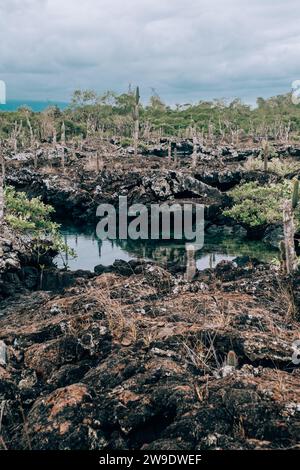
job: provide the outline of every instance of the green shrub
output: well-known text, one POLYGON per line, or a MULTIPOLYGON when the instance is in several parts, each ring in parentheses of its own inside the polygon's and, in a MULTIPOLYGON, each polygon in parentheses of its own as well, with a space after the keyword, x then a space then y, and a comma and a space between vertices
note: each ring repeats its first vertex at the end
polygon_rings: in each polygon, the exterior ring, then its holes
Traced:
MULTIPOLYGON (((238 222, 253 228, 279 222, 282 222, 282 204, 284 199, 291 199, 293 190, 293 182, 286 180, 284 182, 262 186, 257 182, 252 182, 240 185, 232 190, 229 195, 233 198, 234 204, 232 208, 223 211, 223 214, 232 218, 238 222)), ((300 213, 298 208, 295 214, 296 224, 300 227, 300 213)))
POLYGON ((75 253, 67 247, 62 238, 59 231, 60 225, 52 221, 50 217, 54 210, 52 206, 44 204, 40 198, 35 198, 29 199, 24 192, 17 192, 14 188, 7 186, 4 191, 5 201, 5 220, 12 228, 24 234, 28 234, 29 238, 33 241, 33 248, 39 253, 45 254, 47 250, 53 250, 58 252, 67 251, 71 256, 75 253), (52 241, 50 245, 44 242, 52 241))
POLYGON ((143 142, 140 141, 138 145, 139 150, 142 151, 148 151, 148 145, 143 142))
POLYGON ((125 137, 121 139, 120 143, 121 147, 122 147, 124 148, 129 147, 133 145, 133 140, 130 138, 125 137))
POLYGON ((6 219, 9 224, 15 229, 20 230, 29 230, 34 232, 42 230, 50 232, 57 230, 59 226, 50 220, 50 216, 54 211, 53 207, 45 204, 38 198, 29 199, 24 192, 18 192, 9 186, 5 188, 5 197, 6 219))

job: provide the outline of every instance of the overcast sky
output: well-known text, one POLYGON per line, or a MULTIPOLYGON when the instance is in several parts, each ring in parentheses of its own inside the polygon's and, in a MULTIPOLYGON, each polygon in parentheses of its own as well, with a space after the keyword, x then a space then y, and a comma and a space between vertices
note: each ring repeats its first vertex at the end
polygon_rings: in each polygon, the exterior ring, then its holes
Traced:
POLYGON ((75 88, 94 89, 100 93, 108 89, 119 91, 127 89, 129 83, 140 85, 142 98, 147 99, 153 87, 169 104, 191 102, 214 97, 240 97, 252 103, 257 96, 270 96, 289 91, 293 80, 300 79, 300 0, 0 0, 0 78, 7 83, 8 98, 55 100, 67 101, 75 88))

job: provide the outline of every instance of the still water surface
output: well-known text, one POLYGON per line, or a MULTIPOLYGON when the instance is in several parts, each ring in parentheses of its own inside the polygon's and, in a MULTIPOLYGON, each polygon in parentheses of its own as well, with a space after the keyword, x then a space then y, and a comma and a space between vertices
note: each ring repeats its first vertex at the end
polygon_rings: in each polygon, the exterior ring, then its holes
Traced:
MULTIPOLYGON (((101 264, 105 266, 109 266, 117 259, 128 261, 132 259, 142 259, 153 260, 162 264, 170 262, 185 264, 185 245, 176 241, 136 241, 128 240, 102 241, 98 240, 93 230, 85 230, 72 226, 62 227, 61 232, 67 244, 75 251, 77 256, 73 258, 64 254, 60 255, 55 259, 57 266, 62 268, 66 263, 71 270, 83 269, 93 271, 95 266, 101 264)), ((198 270, 215 267, 221 260, 232 260, 238 256, 248 256, 259 259, 262 261, 270 261, 277 256, 277 252, 261 242, 238 239, 231 237, 222 236, 214 237, 206 235, 203 249, 197 252, 196 256, 198 270)))

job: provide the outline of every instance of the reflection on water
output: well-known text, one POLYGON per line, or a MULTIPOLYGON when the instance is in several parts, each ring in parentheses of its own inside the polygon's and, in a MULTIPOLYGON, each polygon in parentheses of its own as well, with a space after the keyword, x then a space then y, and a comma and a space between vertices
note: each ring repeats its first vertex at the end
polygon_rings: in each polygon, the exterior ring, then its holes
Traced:
MULTIPOLYGON (((66 265, 72 270, 83 269, 93 271, 96 265, 101 264, 105 266, 109 266, 117 259, 121 259, 127 261, 134 259, 141 258, 155 261, 164 264, 171 263, 185 265, 185 244, 172 241, 138 241, 128 240, 102 241, 98 240, 94 231, 85 231, 72 227, 64 227, 61 231, 67 244, 76 251, 77 257, 71 258, 64 254, 58 256, 55 261, 59 268, 66 265)), ((208 268, 214 268, 221 260, 232 260, 238 256, 248 256, 259 259, 263 261, 270 261, 276 257, 276 250, 273 250, 261 242, 244 240, 225 237, 213 237, 206 234, 204 248, 196 253, 197 268, 201 270, 208 268)))

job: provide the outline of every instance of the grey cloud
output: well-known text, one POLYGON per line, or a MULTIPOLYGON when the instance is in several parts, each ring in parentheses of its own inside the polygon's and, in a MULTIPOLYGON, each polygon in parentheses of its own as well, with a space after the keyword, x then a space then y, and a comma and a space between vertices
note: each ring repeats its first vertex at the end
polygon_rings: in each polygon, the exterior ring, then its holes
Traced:
POLYGON ((126 89, 129 83, 140 84, 144 97, 148 96, 152 86, 170 103, 192 101, 214 97, 239 96, 250 101, 256 96, 267 96, 288 91, 293 80, 300 77, 298 56, 300 43, 298 0, 184 0, 84 0, 0 0, 0 78, 7 82, 9 96, 18 98, 67 100, 74 88, 93 88, 100 92, 110 88, 119 91, 126 89))

